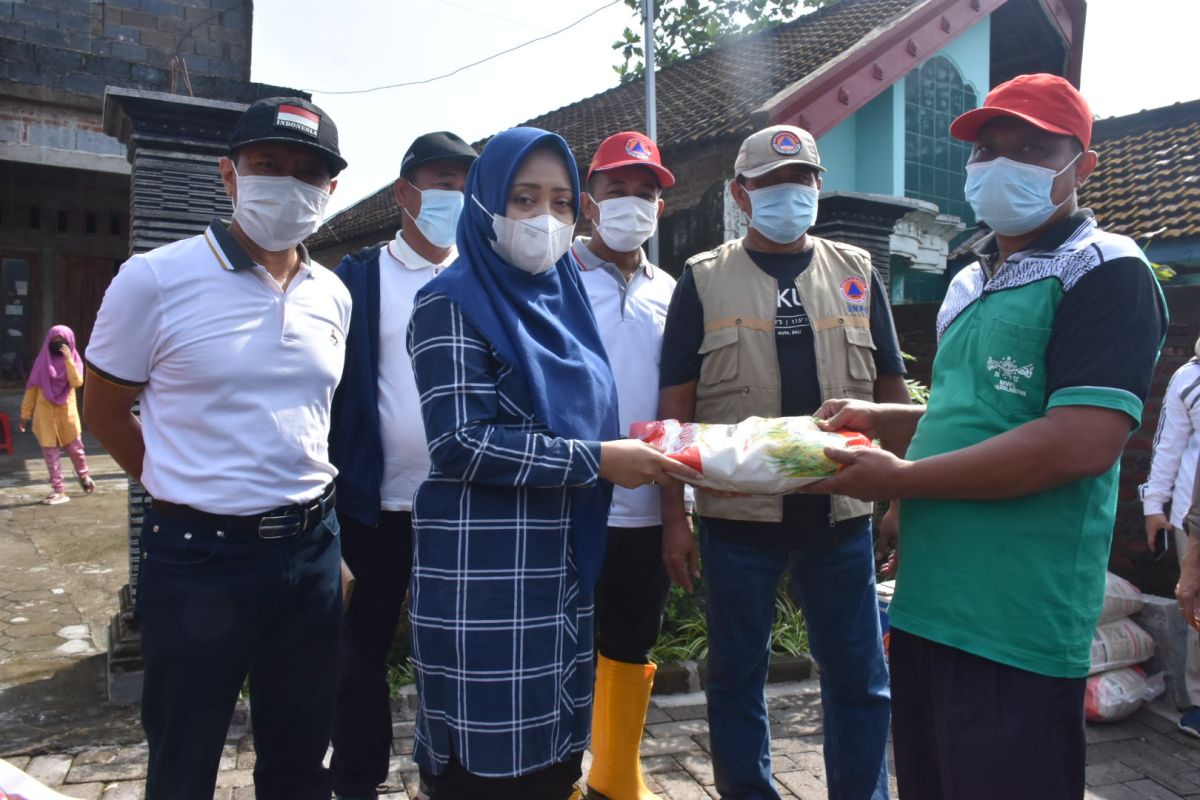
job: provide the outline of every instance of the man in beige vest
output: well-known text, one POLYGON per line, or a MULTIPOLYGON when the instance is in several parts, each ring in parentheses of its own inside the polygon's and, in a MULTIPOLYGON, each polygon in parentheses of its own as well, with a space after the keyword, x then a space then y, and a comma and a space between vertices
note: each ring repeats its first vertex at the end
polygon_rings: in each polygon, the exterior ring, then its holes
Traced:
MULTIPOLYGON (((903 364, 885 292, 866 251, 807 234, 816 217, 822 169, 814 140, 806 130, 777 125, 748 136, 738 154, 730 193, 751 224, 747 236, 691 258, 672 298, 664 336, 661 373, 660 417, 729 424, 753 415, 771 417, 813 414, 825 399, 843 397, 907 403, 903 364)), ((764 693, 777 588, 786 571, 790 594, 805 615, 812 653, 820 666, 827 780, 831 797, 887 798, 886 741, 889 727, 890 693, 875 597, 870 505, 847 498, 809 495, 730 497, 696 494, 708 598, 709 667, 706 688, 716 786, 722 797, 779 799, 771 781, 770 734, 764 693)), ((672 579, 687 590, 699 572, 696 543, 687 524, 680 491, 663 490, 664 560, 672 579)))

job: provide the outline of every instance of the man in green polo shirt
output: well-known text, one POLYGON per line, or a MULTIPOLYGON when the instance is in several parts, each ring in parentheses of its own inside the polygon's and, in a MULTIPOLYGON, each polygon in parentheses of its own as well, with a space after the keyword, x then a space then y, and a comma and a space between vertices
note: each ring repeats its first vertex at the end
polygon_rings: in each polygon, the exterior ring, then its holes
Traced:
POLYGON ((1116 504, 1119 455, 1138 424, 1166 327, 1165 302, 1144 256, 1132 240, 1102 231, 1088 211, 1077 208, 1076 191, 1094 170, 1099 156, 1089 149, 1093 117, 1083 97, 1063 78, 1041 74, 1020 76, 992 90, 981 107, 954 120, 951 135, 973 143, 965 193, 978 218, 993 230, 977 247, 978 262, 955 276, 937 319, 938 346, 928 407, 884 406, 855 401, 829 401, 819 412, 830 429, 853 428, 896 442, 911 439, 905 460, 879 448, 831 452, 846 468, 815 489, 869 499, 901 500, 898 586, 889 613, 896 771, 901 798, 1081 798, 1084 788, 1083 702, 1092 633, 1100 611, 1116 504))

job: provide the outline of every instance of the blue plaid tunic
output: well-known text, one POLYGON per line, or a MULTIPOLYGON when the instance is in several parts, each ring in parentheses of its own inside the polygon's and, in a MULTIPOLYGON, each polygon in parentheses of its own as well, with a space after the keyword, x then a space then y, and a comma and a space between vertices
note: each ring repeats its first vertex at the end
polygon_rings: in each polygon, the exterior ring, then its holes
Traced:
POLYGON ((504 777, 526 774, 562 761, 588 746, 592 695, 593 600, 579 589, 571 540, 571 488, 593 484, 598 478, 600 443, 558 438, 535 420, 526 384, 465 319, 456 304, 441 294, 419 296, 409 328, 409 345, 432 462, 430 477, 417 490, 413 506, 414 560, 409 599, 412 652, 420 704, 415 734, 414 760, 425 769, 439 774, 452 756, 477 776, 504 777))

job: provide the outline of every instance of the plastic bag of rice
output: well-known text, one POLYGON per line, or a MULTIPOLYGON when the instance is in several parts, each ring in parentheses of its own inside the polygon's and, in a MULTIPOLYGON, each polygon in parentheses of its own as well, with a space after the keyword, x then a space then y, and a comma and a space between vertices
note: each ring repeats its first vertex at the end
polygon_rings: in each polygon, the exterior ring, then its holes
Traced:
POLYGON ((826 432, 819 429, 812 417, 786 417, 772 418, 750 417, 737 424, 682 423, 674 419, 633 423, 629 436, 640 439, 666 455, 691 467, 702 474, 698 486, 732 492, 767 495, 790 493, 801 486, 835 474, 841 466, 824 455, 825 447, 873 447, 871 440, 862 434, 850 431, 826 432))

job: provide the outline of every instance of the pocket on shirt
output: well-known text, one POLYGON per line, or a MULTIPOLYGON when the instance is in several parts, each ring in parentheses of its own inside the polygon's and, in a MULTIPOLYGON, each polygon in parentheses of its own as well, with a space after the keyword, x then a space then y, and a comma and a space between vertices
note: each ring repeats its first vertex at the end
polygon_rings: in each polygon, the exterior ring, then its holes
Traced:
POLYGON ((874 381, 877 376, 874 358, 875 346, 871 332, 868 328, 847 326, 843 328, 847 342, 848 366, 851 377, 857 380, 874 381))
POLYGON ((707 332, 704 336, 698 352, 703 358, 700 371, 699 382, 706 385, 713 385, 732 380, 738 376, 738 358, 740 331, 737 327, 728 327, 707 332))
POLYGON ((1040 415, 1044 411, 1046 384, 1045 351, 1050 335, 1050 329, 1025 325, 1000 318, 993 318, 985 335, 983 352, 978 356, 980 362, 972 366, 981 374, 977 397, 1004 417, 1019 417, 1040 415))

